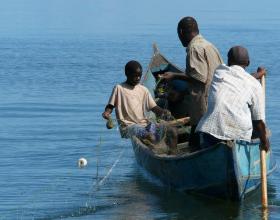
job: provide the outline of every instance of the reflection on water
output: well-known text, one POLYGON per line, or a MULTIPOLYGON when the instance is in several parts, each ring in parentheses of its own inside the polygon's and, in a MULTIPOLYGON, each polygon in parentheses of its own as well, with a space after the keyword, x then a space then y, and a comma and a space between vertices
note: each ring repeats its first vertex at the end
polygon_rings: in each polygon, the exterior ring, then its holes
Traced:
MULTIPOLYGON (((127 214, 127 210, 132 210, 133 214, 141 213, 145 213, 145 216, 155 217, 154 212, 158 212, 157 218, 187 219, 256 219, 256 217, 261 217, 263 214, 260 203, 261 199, 261 195, 259 190, 250 195, 241 203, 228 201, 206 197, 205 196, 188 194, 170 189, 157 184, 149 178, 148 180, 144 174, 143 176, 143 170, 140 168, 135 171, 136 174, 133 181, 129 181, 121 185, 126 189, 126 193, 134 195, 135 199, 131 202, 119 208, 123 214, 124 218, 127 214)), ((269 185, 269 192, 273 192, 276 188, 269 185)), ((276 198, 272 195, 269 195, 270 200, 274 200, 276 198)))

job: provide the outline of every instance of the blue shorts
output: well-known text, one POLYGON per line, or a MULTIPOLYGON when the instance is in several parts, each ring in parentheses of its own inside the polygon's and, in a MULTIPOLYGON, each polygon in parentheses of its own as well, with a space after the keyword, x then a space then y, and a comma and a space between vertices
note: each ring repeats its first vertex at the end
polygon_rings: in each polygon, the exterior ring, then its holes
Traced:
POLYGON ((148 135, 146 134, 152 134, 155 136, 156 140, 156 141, 160 141, 164 135, 165 130, 166 130, 164 125, 151 122, 145 127, 138 124, 134 124, 129 126, 126 128, 127 132, 127 135, 125 135, 129 138, 133 136, 135 136, 139 138, 144 138, 148 135))

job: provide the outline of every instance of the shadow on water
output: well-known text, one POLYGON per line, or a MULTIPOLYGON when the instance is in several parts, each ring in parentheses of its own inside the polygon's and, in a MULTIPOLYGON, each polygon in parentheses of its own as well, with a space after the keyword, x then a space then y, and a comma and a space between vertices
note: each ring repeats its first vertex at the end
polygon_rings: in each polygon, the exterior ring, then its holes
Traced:
POLYGON ((73 217, 75 218, 89 216, 94 216, 97 211, 107 212, 105 211, 115 207, 115 205, 110 205, 112 206, 106 205, 101 205, 99 206, 88 206, 74 207, 70 207, 69 210, 62 211, 58 211, 58 212, 53 214, 50 216, 39 218, 35 218, 38 220, 50 220, 61 219, 65 219, 73 217))
MULTIPOLYGON (((259 219, 263 218, 263 214, 260 203, 261 199, 261 194, 259 189, 249 195, 243 202, 235 202, 224 200, 206 197, 205 196, 189 194, 170 189, 155 183, 154 180, 150 181, 152 177, 143 178, 143 171, 140 167, 141 172, 135 172, 134 180, 124 183, 123 186, 127 191, 131 191, 135 190, 134 197, 135 195, 135 200, 127 205, 127 207, 122 207, 128 210, 134 210, 135 217, 140 212, 144 216, 149 216, 153 219, 210 219, 259 219), (150 207, 155 208, 159 210, 151 210, 150 207)), ((275 200, 275 188, 273 185, 269 185, 269 196, 270 200, 275 200)), ((278 209, 279 211, 279 205, 269 207, 273 213, 278 209)), ((268 211, 268 216, 271 214, 268 211)))

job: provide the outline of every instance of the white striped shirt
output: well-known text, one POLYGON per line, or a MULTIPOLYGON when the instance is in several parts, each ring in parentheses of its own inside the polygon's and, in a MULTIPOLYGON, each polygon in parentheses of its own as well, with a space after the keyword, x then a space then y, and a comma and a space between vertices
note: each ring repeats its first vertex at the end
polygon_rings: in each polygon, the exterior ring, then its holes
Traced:
POLYGON ((226 140, 239 140, 250 141, 252 133, 252 120, 265 120, 265 111, 263 90, 259 82, 242 68, 242 67, 235 65, 229 67, 223 64, 222 63, 215 71, 211 85, 209 90, 208 105, 207 111, 201 119, 197 127, 196 131, 205 132, 219 139, 226 140))

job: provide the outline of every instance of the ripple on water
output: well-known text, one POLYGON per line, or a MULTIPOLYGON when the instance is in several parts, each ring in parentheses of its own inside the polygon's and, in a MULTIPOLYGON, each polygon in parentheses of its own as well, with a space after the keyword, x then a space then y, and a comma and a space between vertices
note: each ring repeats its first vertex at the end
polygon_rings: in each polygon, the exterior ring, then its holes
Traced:
MULTIPOLYGON (((1 147, 0 162, 0 219, 147 219, 260 219, 262 214, 260 208, 260 191, 258 190, 241 204, 185 194, 163 187, 154 178, 148 177, 136 164, 130 142, 119 138, 118 129, 107 130, 101 114, 111 92, 113 85, 124 80, 123 67, 126 62, 137 54, 135 59, 139 59, 145 68, 152 51, 151 44, 156 39, 163 52, 177 61, 183 66, 185 61, 184 52, 175 38, 158 33, 152 34, 125 36, 97 36, 72 38, 68 37, 44 38, 38 37, 17 39, 5 38, 0 41, 1 52, 0 57, 1 68, 0 73, 0 143, 1 147), (96 188, 96 183, 107 175, 123 149, 125 150, 121 158, 102 186, 96 188), (77 168, 77 159, 85 157, 89 164, 83 169, 77 168)), ((220 48, 225 58, 227 48, 235 42, 245 43, 252 52, 252 71, 260 62, 269 65, 269 74, 267 80, 267 121, 272 133, 271 141, 275 158, 279 162, 280 154, 278 146, 280 142, 278 109, 279 105, 278 73, 279 67, 278 54, 272 51, 279 51, 279 45, 275 36, 280 36, 274 26, 269 32, 258 29, 242 30, 247 36, 237 34, 240 30, 234 27, 221 26, 204 29, 205 34, 220 48), (264 38, 255 38, 260 34, 264 38), (221 36, 221 27, 224 31, 221 36)), ((280 174, 277 170, 269 179, 269 219, 279 219, 279 192, 280 174)), ((152 25, 148 30, 160 30, 157 25, 152 25)))

